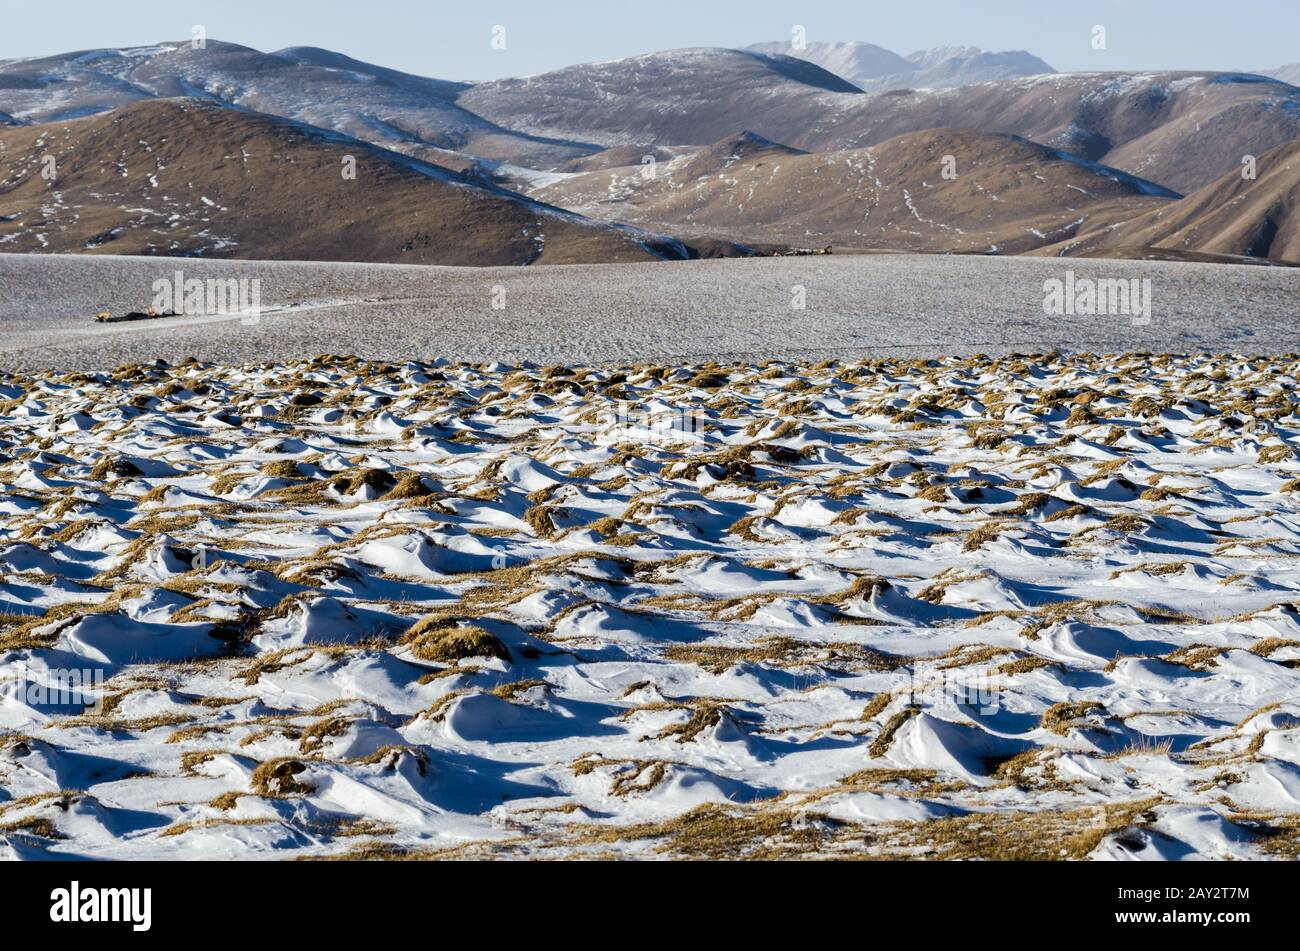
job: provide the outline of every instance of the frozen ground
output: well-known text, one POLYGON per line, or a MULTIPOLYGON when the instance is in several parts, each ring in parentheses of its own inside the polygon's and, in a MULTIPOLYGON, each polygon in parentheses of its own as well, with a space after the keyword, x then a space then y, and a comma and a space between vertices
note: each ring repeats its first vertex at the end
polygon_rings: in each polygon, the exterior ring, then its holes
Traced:
POLYGON ((1297 350, 1300 269, 1170 263, 893 255, 502 269, 449 268, 25 255, 0 255, 0 368, 105 368, 132 361, 199 359, 231 363, 343 353, 390 360, 439 358, 569 364, 628 360, 797 359, 875 355, 919 356, 1049 350, 1273 353, 1297 350), (98 325, 89 320, 96 312, 144 310, 153 299, 152 283, 179 270, 188 278, 259 278, 263 305, 284 308, 250 326, 234 318, 98 325), (1127 317, 1048 317, 1042 310, 1045 279, 1063 279, 1067 266, 1081 277, 1150 278, 1154 304, 1151 325, 1134 327, 1127 317), (791 309, 801 286, 808 308, 791 309))
MULTIPOLYGON (((110 372, 0 376, 0 854, 19 857, 564 856, 1295 857, 1300 843, 1300 471, 1294 359, 1126 357, 530 369, 331 360, 261 366, 129 366, 110 372), (50 691, 83 670, 89 696, 50 691)), ((910 259, 505 274, 521 310, 504 322, 470 307, 494 276, 381 269, 268 267, 283 294, 405 294, 418 302, 300 315, 254 335, 148 335, 141 347, 280 354, 304 348, 396 353, 401 333, 413 333, 420 352, 611 356, 633 345, 675 354, 756 347, 760 329, 791 350, 944 341, 927 309, 949 300, 958 340, 1092 341, 1094 329, 1034 318, 1027 279, 1043 262, 926 261, 929 283, 910 259), (797 277, 862 319, 761 312, 746 324, 744 307, 797 277), (688 290, 657 284, 634 296, 642 274, 678 274, 688 290), (689 320, 667 306, 700 294, 689 320), (544 299, 569 317, 537 323, 544 299), (579 327, 573 315, 592 305, 604 317, 579 327), (1006 322, 1024 297, 1023 325, 1006 322)), ((1172 336, 1258 351, 1279 345, 1290 272, 1158 268, 1169 300, 1220 316, 1103 333, 1106 349, 1164 349, 1172 336)), ((89 288, 124 304, 135 262, 0 261, 26 303, 3 300, 5 333, 42 334, 69 363, 114 363, 135 333, 71 339, 56 313, 99 308, 89 288), (53 302, 31 304, 42 279, 53 302)))

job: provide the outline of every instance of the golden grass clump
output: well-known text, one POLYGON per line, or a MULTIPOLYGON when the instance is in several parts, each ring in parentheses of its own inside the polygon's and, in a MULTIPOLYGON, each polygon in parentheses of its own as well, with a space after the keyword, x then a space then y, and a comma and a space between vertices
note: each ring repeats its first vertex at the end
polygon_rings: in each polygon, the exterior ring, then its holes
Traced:
POLYGON ((340 473, 331 480, 332 487, 341 495, 351 495, 366 489, 371 489, 381 496, 390 490, 397 484, 397 480, 389 471, 372 468, 361 468, 340 473))
POLYGON ((314 786, 295 778, 306 770, 305 764, 290 757, 281 757, 261 763, 253 772, 250 782, 252 792, 264 798, 285 798, 296 795, 305 795, 314 791, 314 786))
POLYGON ((1055 734, 1065 736, 1070 729, 1079 727, 1086 718, 1098 711, 1103 711, 1104 707, 1101 703, 1093 701, 1083 701, 1081 702, 1060 702, 1049 707, 1041 717, 1040 726, 1055 734))
POLYGON ((724 705, 706 702, 697 705, 687 722, 669 725, 654 737, 660 739, 674 738, 680 743, 685 743, 693 740, 704 731, 720 724, 724 716, 730 717, 730 713, 724 705))
POLYGON ((920 708, 911 704, 892 715, 883 727, 868 749, 868 754, 873 758, 883 757, 888 751, 898 730, 910 720, 920 714, 920 708))
POLYGON ((403 500, 427 498, 438 494, 428 486, 420 473, 410 472, 403 475, 392 488, 383 494, 383 500, 403 500))
POLYGON ((261 473, 268 478, 292 479, 304 479, 304 474, 298 462, 291 459, 285 459, 267 463, 261 467, 261 473))
POLYGON ((431 616, 417 623, 403 635, 403 641, 409 643, 415 656, 422 660, 446 663, 454 663, 464 659, 479 657, 496 657, 507 662, 511 660, 510 651, 499 638, 477 626, 449 626, 449 619, 438 616, 431 616))

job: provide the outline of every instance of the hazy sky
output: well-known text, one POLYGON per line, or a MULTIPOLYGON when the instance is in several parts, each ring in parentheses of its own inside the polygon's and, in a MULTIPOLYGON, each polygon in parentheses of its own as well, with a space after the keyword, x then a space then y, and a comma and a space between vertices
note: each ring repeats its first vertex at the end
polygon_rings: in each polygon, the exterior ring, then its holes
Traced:
POLYGON ((793 25, 805 26, 809 40, 864 40, 904 54, 940 45, 973 45, 995 50, 1027 49, 1059 69, 1260 69, 1300 61, 1300 3, 1295 0, 1044 0, 914 0, 780 0, 443 0, 62 0, 57 5, 0 0, 0 59, 108 46, 118 47, 189 38, 193 24, 203 24, 210 37, 244 44, 266 51, 297 45, 321 46, 397 69, 446 79, 480 79, 531 74, 571 64, 686 46, 741 46, 758 41, 789 39, 793 25), (1097 24, 1107 27, 1107 51, 1092 50, 1091 28, 1097 24), (494 25, 506 27, 506 50, 493 50, 489 39, 494 25))

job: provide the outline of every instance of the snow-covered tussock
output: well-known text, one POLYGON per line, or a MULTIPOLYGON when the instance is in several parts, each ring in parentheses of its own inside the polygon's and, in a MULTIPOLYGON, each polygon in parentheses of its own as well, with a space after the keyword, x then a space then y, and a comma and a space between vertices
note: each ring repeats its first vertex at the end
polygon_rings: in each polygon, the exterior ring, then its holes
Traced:
POLYGON ((1283 359, 1053 356, 908 362, 547 368, 369 363, 343 357, 269 366, 131 365, 111 373, 0 377, 0 853, 21 856, 608 854, 798 856, 855 852, 976 857, 1295 856, 1300 795, 1300 663, 1297 363, 1283 359))

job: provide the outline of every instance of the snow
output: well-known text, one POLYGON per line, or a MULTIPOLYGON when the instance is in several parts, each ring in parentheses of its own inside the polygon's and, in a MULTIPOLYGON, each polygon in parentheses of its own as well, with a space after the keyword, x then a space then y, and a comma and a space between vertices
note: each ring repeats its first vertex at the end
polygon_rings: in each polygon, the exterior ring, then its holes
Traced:
MULTIPOLYGON (((42 448, 6 456, 0 472, 0 726, 0 853, 27 856, 273 858, 364 849, 514 855, 707 855, 707 842, 676 834, 674 822, 695 808, 814 833, 762 840, 775 854, 944 854, 928 823, 1043 822, 1032 846, 1053 854, 1100 828, 1081 858, 1269 857, 1271 845, 1256 824, 1300 811, 1300 617, 1294 608, 1300 535, 1294 364, 1280 358, 1124 356, 723 365, 723 389, 685 365, 576 367, 571 375, 513 366, 319 359, 287 365, 184 365, 78 377, 0 377, 3 445, 42 448), (90 707, 40 694, 68 670, 85 672, 90 707), (691 414, 701 425, 664 431, 618 411, 622 400, 648 413, 691 414)), ((741 828, 728 848, 754 850, 741 828)))
POLYGON ((1182 197, 1179 193, 1141 178, 1060 150, 1052 150, 1055 157, 1087 169, 1097 175, 1131 187, 1144 195, 1177 199, 1182 197))

